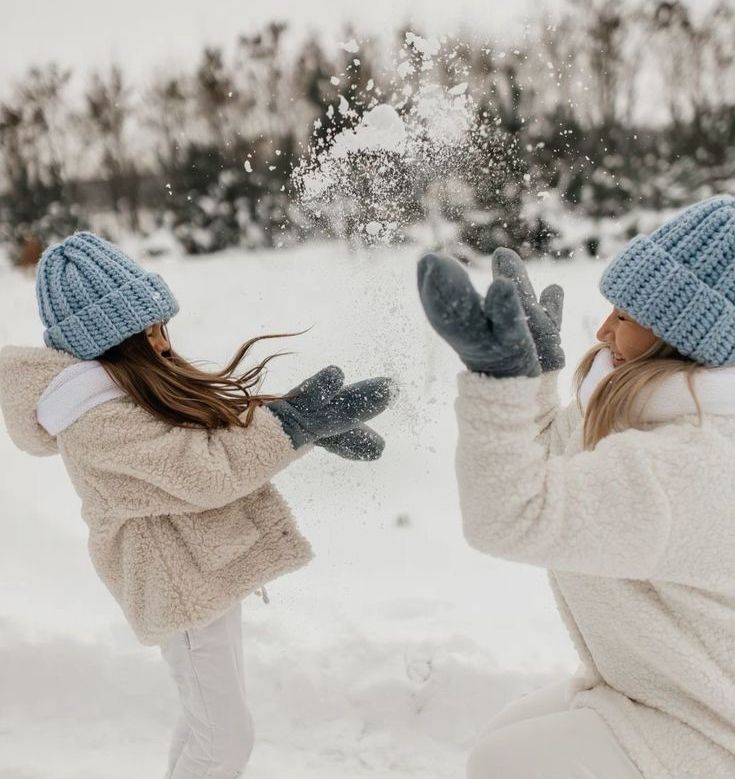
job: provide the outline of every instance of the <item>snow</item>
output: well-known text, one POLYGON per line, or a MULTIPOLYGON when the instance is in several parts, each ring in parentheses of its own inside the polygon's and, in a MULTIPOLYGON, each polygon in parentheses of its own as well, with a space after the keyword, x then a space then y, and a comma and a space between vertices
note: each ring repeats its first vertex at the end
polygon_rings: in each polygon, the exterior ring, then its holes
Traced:
POLYGON ((424 56, 429 57, 437 55, 440 51, 441 45, 438 39, 434 37, 426 39, 412 32, 406 32, 405 37, 406 42, 414 47, 417 51, 421 52, 424 56))
MULTIPOLYGON (((395 239, 406 220, 405 191, 423 180, 433 181, 446 179, 452 163, 469 158, 476 105, 464 82, 449 88, 422 79, 409 108, 400 103, 374 103, 354 126, 341 130, 326 149, 319 138, 308 159, 303 159, 294 171, 293 177, 301 204, 314 213, 327 213, 338 235, 345 236, 345 226, 357 220, 361 230, 377 242, 387 244, 395 239), (373 222, 395 223, 395 227, 381 231, 367 230, 366 225, 373 222)), ((357 116, 344 96, 340 96, 338 111, 345 116, 357 116)), ((405 62, 397 67, 398 76, 404 76, 411 63, 405 62)), ((475 177, 479 173, 474 169, 466 174, 475 177)), ((413 88, 405 84, 405 90, 412 94, 413 88)))
POLYGON ((468 83, 466 82, 462 82, 449 89, 449 94, 453 96, 458 96, 463 94, 467 91, 468 83))
MULTIPOLYGON (((425 38, 408 31, 402 47, 385 71, 392 88, 384 91, 379 103, 372 80, 349 96, 351 103, 342 95, 338 96, 338 113, 355 120, 330 133, 326 142, 322 132, 315 132, 307 152, 293 171, 293 180, 300 203, 306 211, 324 218, 328 233, 344 238, 360 234, 370 245, 400 242, 411 218, 412 207, 407 207, 407 192, 424 190, 430 183, 447 181, 459 177, 469 186, 483 175, 481 166, 472 164, 470 160, 483 156, 488 129, 478 121, 478 107, 485 98, 465 80, 448 86, 437 82, 437 71, 452 69, 456 51, 447 39, 425 38), (379 230, 366 228, 372 223, 395 223, 395 228, 379 230), (368 106, 361 119, 351 104, 368 106)), ((433 187, 433 198, 446 199, 448 189, 433 187)), ((334 116, 335 108, 332 103, 326 113, 330 119, 334 116)), ((502 153, 513 154, 508 147, 502 153)))
POLYGON ((437 84, 426 84, 417 92, 415 111, 426 133, 436 146, 459 146, 470 130, 475 119, 475 107, 472 99, 461 90, 458 91, 456 87, 449 90, 437 84))
POLYGON ((397 68, 397 73, 401 78, 405 78, 409 75, 414 72, 414 68, 410 61, 406 61, 399 64, 397 68))
MULTIPOLYGON (((294 464, 276 479, 317 553, 309 567, 269 584, 270 606, 253 596, 243 602, 245 672, 258 737, 247 777, 435 779, 463 776, 465 756, 484 722, 507 701, 574 670, 577 659, 553 604, 544 570, 493 559, 471 550, 463 541, 453 465, 456 434, 453 407, 458 359, 425 322, 415 289, 416 246, 353 254, 336 242, 273 252, 230 251, 206 257, 163 256, 139 261, 166 278, 182 307, 168 327, 176 348, 189 358, 223 364, 244 339, 260 333, 314 328, 296 339, 258 347, 257 357, 280 348, 297 353, 272 362, 266 387, 283 392, 328 363, 342 365, 350 381, 378 374, 396 376, 402 387, 397 405, 374 422, 388 443, 379 462, 356 465, 317 450, 294 464)), ((177 714, 175 690, 157 650, 140 646, 89 563, 78 501, 59 458, 34 458, 16 450, 2 429, 0 443, 2 521, 0 527, 0 776, 10 779, 117 779, 163 775, 169 736, 177 714)), ((560 383, 567 398, 572 370, 610 308, 596 290, 604 262, 580 259, 566 262, 536 261, 527 266, 537 291, 553 281, 564 285, 567 300, 562 334, 568 358, 560 383)), ((42 345, 31 276, 0 265, 1 342, 42 345)), ((489 283, 486 268, 471 272, 480 289, 489 283)))
MULTIPOLYGON (((318 166, 310 167, 297 173, 297 178, 303 188, 303 197, 305 202, 319 202, 327 190, 339 185, 339 178, 346 174, 341 164, 352 154, 356 155, 366 151, 402 153, 406 140, 406 129, 401 118, 393 107, 387 104, 379 104, 364 114, 355 128, 347 128, 336 136, 332 145, 320 158, 318 166)), ((344 97, 340 96, 339 110, 343 114, 350 113, 349 105, 344 97)))
POLYGON ((406 129, 402 119, 391 105, 380 104, 365 113, 355 130, 348 129, 339 134, 336 138, 330 152, 331 156, 335 158, 344 157, 350 152, 384 150, 401 152, 406 138, 406 129))
POLYGON ((359 45, 355 39, 353 37, 348 41, 340 44, 341 48, 350 53, 357 53, 359 50, 359 45))
POLYGON ((347 116, 351 113, 348 101, 343 95, 340 95, 339 102, 338 110, 341 115, 347 116))

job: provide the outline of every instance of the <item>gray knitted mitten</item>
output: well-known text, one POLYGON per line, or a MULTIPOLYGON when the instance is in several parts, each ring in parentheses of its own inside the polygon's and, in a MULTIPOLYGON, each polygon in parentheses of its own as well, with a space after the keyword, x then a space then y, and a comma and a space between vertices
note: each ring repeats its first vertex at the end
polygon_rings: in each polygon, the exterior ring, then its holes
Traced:
POLYGON ((395 384, 388 378, 373 378, 343 387, 344 374, 337 366, 328 366, 292 390, 283 398, 267 404, 267 408, 278 418, 296 449, 311 442, 349 459, 366 460, 377 459, 383 451, 384 443, 382 438, 374 431, 363 423, 384 411, 397 394, 395 384))
POLYGON ((316 441, 316 445, 321 447, 334 454, 346 459, 362 461, 375 460, 381 456, 385 446, 385 441, 379 434, 367 425, 360 424, 344 433, 316 441))
POLYGON ((562 348, 560 332, 562 320, 564 293, 563 288, 556 284, 549 285, 542 291, 538 300, 527 273, 525 264, 514 250, 501 247, 495 250, 492 259, 493 278, 497 279, 501 277, 509 279, 516 285, 527 319, 529 328, 534 339, 542 371, 547 372, 563 368, 565 364, 565 354, 562 348))
POLYGON ((484 299, 475 290, 465 270, 455 259, 428 253, 418 263, 418 282, 420 298, 429 321, 436 331, 453 347, 469 370, 497 377, 536 376, 542 373, 533 339, 515 285, 506 278, 497 278, 492 282, 484 299))

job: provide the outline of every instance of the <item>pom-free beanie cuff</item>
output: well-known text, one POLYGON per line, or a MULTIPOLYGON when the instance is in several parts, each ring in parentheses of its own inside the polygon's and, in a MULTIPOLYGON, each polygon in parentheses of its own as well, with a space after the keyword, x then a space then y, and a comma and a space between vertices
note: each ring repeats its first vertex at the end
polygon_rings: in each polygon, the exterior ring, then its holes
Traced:
POLYGON ((71 353, 84 360, 93 359, 133 335, 158 322, 166 321, 179 311, 178 304, 160 275, 150 272, 123 285, 45 330, 43 336, 45 345, 71 353), (141 306, 137 304, 143 301, 147 305, 141 306))
POLYGON ((683 354, 712 368, 735 362, 735 197, 716 197, 697 203, 665 224, 651 235, 640 235, 633 239, 602 273, 598 288, 606 299, 683 354))

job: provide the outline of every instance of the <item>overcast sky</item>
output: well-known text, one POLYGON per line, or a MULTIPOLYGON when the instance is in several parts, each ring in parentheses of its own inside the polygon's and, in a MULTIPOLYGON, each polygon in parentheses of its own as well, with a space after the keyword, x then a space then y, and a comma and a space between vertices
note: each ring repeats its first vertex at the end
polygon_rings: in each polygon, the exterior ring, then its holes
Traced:
POLYGON ((358 32, 376 32, 389 30, 411 20, 419 29, 433 32, 466 29, 501 39, 509 29, 521 24, 531 4, 557 6, 560 0, 409 0, 321 0, 317 2, 298 0, 128 0, 120 2, 100 0, 0 0, 0 76, 2 93, 6 92, 10 82, 32 64, 53 60, 72 67, 78 72, 114 61, 121 62, 132 76, 143 76, 152 69, 186 62, 197 55, 205 43, 231 44, 238 33, 256 29, 272 19, 286 20, 297 30, 318 32, 338 38, 346 22, 351 22, 358 32))

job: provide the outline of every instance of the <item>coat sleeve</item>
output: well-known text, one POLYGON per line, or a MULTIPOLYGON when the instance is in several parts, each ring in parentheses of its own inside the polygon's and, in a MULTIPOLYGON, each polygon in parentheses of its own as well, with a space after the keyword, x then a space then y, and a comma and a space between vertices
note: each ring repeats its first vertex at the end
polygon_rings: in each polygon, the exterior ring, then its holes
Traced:
POLYGON ((537 407, 535 422, 537 433, 536 440, 543 448, 546 456, 559 453, 563 450, 572 430, 581 422, 582 418, 575 399, 566 406, 561 405, 558 387, 558 380, 561 370, 544 372, 539 379, 536 399, 537 407))
POLYGON ((142 430, 130 431, 123 441, 118 440, 112 445, 104 445, 94 454, 97 467, 153 485, 177 501, 202 510, 220 507, 257 490, 269 482, 277 473, 312 447, 301 447, 297 452, 275 416, 263 407, 256 409, 249 427, 232 427, 209 430, 201 428, 172 426, 152 419, 142 430))
MULTIPOLYGON (((496 378, 463 372, 459 378, 459 394, 456 404, 459 432, 456 465, 465 538, 474 549, 503 558, 564 571, 619 578, 672 580, 693 585, 726 574, 728 563, 712 567, 713 544, 733 542, 732 488, 709 490, 702 477, 703 467, 719 473, 732 451, 693 425, 664 425, 649 431, 631 429, 607 435, 594 449, 568 457, 548 456, 537 440, 535 400, 540 377, 496 378)), ((735 562, 728 550, 730 564, 735 562)))

